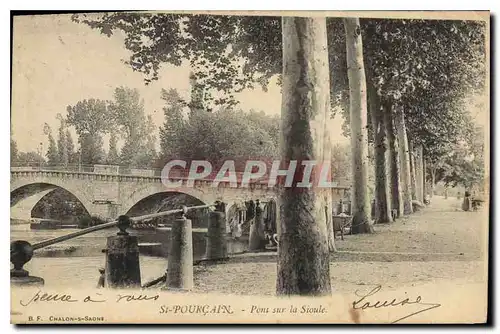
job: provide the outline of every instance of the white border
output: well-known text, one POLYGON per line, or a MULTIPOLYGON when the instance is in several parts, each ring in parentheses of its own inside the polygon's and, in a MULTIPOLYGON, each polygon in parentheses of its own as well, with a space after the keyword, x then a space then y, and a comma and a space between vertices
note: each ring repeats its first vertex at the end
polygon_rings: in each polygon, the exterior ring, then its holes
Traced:
MULTIPOLYGON (((341 3, 333 1, 303 1, 291 0, 286 2, 265 0, 254 0, 250 2, 220 1, 221 0, 201 1, 186 0, 175 2, 167 2, 158 0, 145 2, 126 0, 119 1, 114 4, 93 0, 87 0, 84 4, 93 10, 105 10, 109 8, 124 10, 246 10, 412 10, 490 10, 497 12, 499 2, 482 0, 468 1, 461 0, 449 1, 421 0, 417 2, 389 1, 384 0, 371 2, 371 7, 366 1, 356 0, 351 0, 341 3)), ((1 66, 2 87, 1 91, 2 101, 0 128, 0 152, 3 152, 4 159, 0 167, 1 196, 0 205, 2 221, 2 253, 6 255, 9 244, 9 226, 10 206, 7 205, 10 194, 9 166, 9 159, 8 154, 10 145, 8 144, 10 128, 10 16, 9 10, 57 10, 63 8, 67 10, 82 10, 80 2, 68 2, 48 0, 40 1, 5 1, 1 3, 0 20, 2 24, 1 35, 2 39, 0 57, 2 57, 1 66)), ((0 276, 3 293, 1 293, 1 323, 2 333, 10 333, 16 330, 10 323, 9 279, 6 262, 5 270, 0 276)), ((114 332, 123 331, 125 328, 111 328, 102 327, 92 330, 96 333, 114 332)), ((325 331, 348 332, 354 328, 321 328, 325 331)), ((176 332, 180 330, 191 332, 192 328, 175 328, 159 329, 163 331, 176 332)), ((276 327, 271 328, 259 328, 259 332, 275 333, 276 327)), ((67 331, 67 327, 61 328, 53 327, 45 330, 52 330, 67 331)), ((454 331, 471 330, 471 328, 454 328, 454 331)), ((437 331, 437 329, 417 328, 429 332, 437 331)), ((497 129, 500 128, 498 115, 495 124, 497 129)), ((497 87, 491 96, 499 96, 497 87)), ((232 327, 225 330, 245 330, 232 327)), ((211 332, 219 329, 202 328, 211 332)), ((128 330, 142 331, 136 327, 128 330)), ((88 330, 84 326, 76 330, 88 330)), ((498 240, 497 234, 490 239, 498 240)), ((493 136, 496 131, 491 131, 493 136)), ((292 329, 286 328, 287 332, 292 329)))

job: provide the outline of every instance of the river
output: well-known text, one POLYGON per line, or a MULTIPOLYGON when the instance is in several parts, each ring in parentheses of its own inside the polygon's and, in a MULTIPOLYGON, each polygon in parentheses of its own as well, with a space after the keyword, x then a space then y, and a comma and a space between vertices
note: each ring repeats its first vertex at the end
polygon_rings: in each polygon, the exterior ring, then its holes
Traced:
MULTIPOLYGON (((70 287, 94 287, 97 283, 99 276, 98 269, 105 265, 105 254, 101 251, 106 248, 106 237, 116 234, 117 229, 112 228, 94 232, 64 242, 35 251, 33 259, 25 265, 25 269, 29 271, 30 275, 42 277, 45 281, 45 286, 70 287)), ((168 241, 170 237, 170 231, 165 229, 160 231, 150 230, 131 230, 129 234, 138 236, 139 244, 146 243, 154 243, 161 244, 158 256, 145 255, 141 251, 140 261, 142 284, 164 274, 167 264, 168 241)), ((29 224, 14 224, 10 223, 11 241, 18 240, 25 240, 33 244, 34 243, 67 234, 79 230, 75 229, 43 230, 31 230, 29 224)), ((205 249, 205 239, 206 229, 194 229, 193 234, 193 248, 194 259, 199 259, 203 257, 205 249)))

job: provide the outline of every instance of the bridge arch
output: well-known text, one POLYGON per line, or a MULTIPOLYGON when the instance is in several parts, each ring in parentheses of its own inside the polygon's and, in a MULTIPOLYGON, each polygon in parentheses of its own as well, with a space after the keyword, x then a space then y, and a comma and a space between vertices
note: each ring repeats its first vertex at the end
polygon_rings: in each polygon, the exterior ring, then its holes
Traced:
POLYGON ((140 200, 131 207, 125 214, 132 217, 146 214, 155 213, 162 211, 170 210, 179 208, 184 205, 188 206, 193 206, 204 205, 205 203, 199 199, 183 192, 159 192, 148 196, 140 200))
MULTIPOLYGON (((81 203, 87 214, 91 214, 90 210, 92 206, 91 200, 82 192, 77 188, 67 184, 63 184, 58 182, 48 182, 29 180, 31 181, 17 182, 11 186, 10 199, 10 206, 12 207, 31 196, 50 190, 62 189, 69 193, 81 203)), ((44 197, 48 195, 47 193, 44 197)))
MULTIPOLYGON (((167 188, 161 183, 151 183, 140 187, 136 187, 131 190, 125 198, 122 197, 122 205, 120 209, 121 214, 132 214, 140 204, 155 198, 159 200, 178 195, 187 196, 191 201, 189 202, 197 203, 196 205, 210 204, 214 203, 217 198, 209 191, 205 191, 199 188, 179 187, 181 188, 167 188)), ((162 209, 159 206, 157 210, 162 209)))

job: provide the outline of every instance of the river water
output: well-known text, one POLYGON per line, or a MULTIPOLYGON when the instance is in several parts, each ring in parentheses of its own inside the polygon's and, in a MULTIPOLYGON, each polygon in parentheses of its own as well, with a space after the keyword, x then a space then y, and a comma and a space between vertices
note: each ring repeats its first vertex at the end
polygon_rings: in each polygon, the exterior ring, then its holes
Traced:
MULTIPOLYGON (((105 266, 105 254, 101 251, 106 248, 106 237, 117 234, 117 229, 111 227, 110 229, 93 232, 64 242, 35 251, 34 257, 25 265, 25 269, 29 271, 30 275, 42 277, 45 281, 46 286, 90 288, 96 286, 99 276, 98 268, 105 266)), ((138 236, 139 244, 148 243, 161 244, 154 256, 141 253, 140 261, 142 284, 163 275, 167 267, 167 258, 170 230, 131 230, 129 234, 138 236)), ((11 241, 18 240, 26 240, 31 244, 77 231, 76 229, 42 230, 31 230, 29 224, 11 224, 11 241)), ((193 232, 193 247, 194 259, 199 259, 203 257, 205 249, 205 238, 206 230, 196 228, 193 232)))

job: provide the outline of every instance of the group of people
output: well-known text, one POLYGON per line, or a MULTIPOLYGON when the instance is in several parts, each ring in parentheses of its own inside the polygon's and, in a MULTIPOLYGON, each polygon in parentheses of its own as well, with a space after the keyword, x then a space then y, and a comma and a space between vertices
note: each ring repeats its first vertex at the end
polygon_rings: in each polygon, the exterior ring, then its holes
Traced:
POLYGON ((269 246, 277 246, 276 208, 275 202, 273 201, 262 203, 258 200, 255 201, 251 200, 237 203, 233 206, 231 212, 228 213, 229 217, 228 232, 234 239, 238 239, 243 235, 249 235, 252 224, 261 224, 262 226, 255 226, 252 228, 256 228, 261 240, 269 246), (255 220, 257 210, 261 210, 264 217, 263 224, 255 220))

